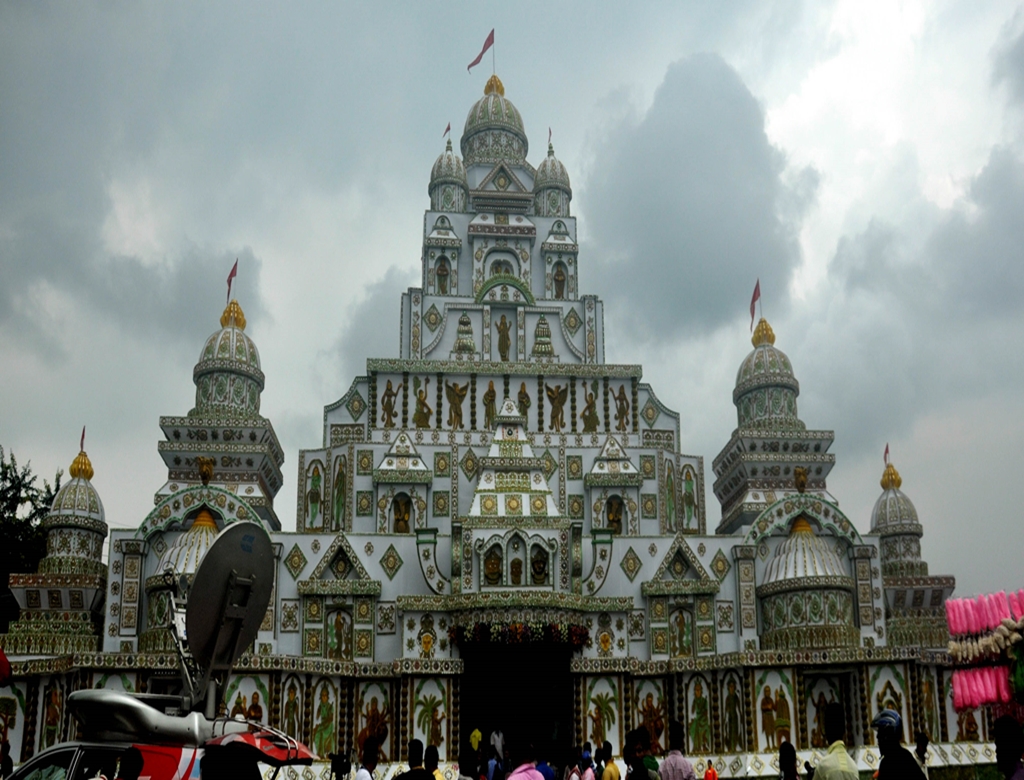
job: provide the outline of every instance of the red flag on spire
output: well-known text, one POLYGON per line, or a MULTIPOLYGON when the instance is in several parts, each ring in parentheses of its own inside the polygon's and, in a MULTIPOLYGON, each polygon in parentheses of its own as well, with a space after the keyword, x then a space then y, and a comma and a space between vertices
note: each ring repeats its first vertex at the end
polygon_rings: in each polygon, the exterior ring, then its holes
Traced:
POLYGON ((238 266, 238 262, 237 258, 227 278, 227 299, 226 303, 230 303, 232 281, 237 274, 238 266))
POLYGON ((758 278, 754 289, 750 305, 750 311, 751 321, 750 330, 752 331, 754 322, 755 310, 755 305, 760 298, 759 278, 758 278))
POLYGON ((889 463, 889 444, 887 443, 885 447, 884 456, 883 455, 884 462, 887 466, 889 463))
POLYGON ((549 145, 551 144, 552 136, 552 130, 550 126, 549 128, 549 145))
POLYGON ((467 72, 470 72, 472 68, 480 63, 484 55, 494 44, 494 36, 495 32, 492 28, 485 41, 483 47, 478 55, 467 67, 467 72))
POLYGON ((451 125, 450 122, 449 122, 443 134, 442 133, 442 138, 443 138, 449 134, 451 129, 451 125))
POLYGON ((82 432, 80 440, 80 451, 84 451, 84 442, 85 436, 86 426, 83 426, 82 432))

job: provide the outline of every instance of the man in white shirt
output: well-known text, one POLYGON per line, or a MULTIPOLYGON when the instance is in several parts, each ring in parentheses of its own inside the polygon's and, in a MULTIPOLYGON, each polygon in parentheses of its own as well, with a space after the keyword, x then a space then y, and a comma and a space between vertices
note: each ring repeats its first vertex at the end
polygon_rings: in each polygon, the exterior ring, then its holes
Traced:
POLYGON ((818 764, 815 768, 814 775, 815 780, 859 780, 860 775, 856 765, 849 755, 843 741, 846 729, 844 708, 837 702, 830 702, 826 707, 824 725, 826 740, 829 744, 827 754, 818 764))
POLYGON ((377 765, 379 748, 378 744, 375 738, 371 736, 365 740, 362 748, 361 765, 356 774, 355 780, 373 780, 373 773, 377 765))

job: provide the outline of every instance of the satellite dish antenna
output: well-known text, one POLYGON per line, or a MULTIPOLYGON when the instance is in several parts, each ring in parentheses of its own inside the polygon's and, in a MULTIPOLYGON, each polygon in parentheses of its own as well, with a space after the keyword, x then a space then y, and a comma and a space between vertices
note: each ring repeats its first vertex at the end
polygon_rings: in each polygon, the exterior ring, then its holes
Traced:
POLYGON ((220 533, 202 559, 193 579, 185 609, 175 604, 175 635, 186 692, 184 710, 198 709, 205 702, 206 716, 214 718, 217 699, 217 685, 242 654, 255 640, 269 605, 273 587, 274 557, 270 537, 262 526, 253 522, 233 523, 220 533))

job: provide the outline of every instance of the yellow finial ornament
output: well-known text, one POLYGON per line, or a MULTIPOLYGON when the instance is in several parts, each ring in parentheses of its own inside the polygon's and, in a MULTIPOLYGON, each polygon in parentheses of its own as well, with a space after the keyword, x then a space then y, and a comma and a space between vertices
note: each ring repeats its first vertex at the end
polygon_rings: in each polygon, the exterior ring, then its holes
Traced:
POLYGON ((209 510, 204 506, 196 516, 191 527, 192 531, 206 528, 217 532, 217 525, 215 519, 209 510))
POLYGON ((767 343, 771 345, 775 344, 775 335, 769 323, 762 317, 759 321, 755 329, 751 340, 754 347, 767 343))
POLYGON ((801 516, 802 517, 797 518, 791 527, 790 532, 791 534, 800 533, 809 533, 813 534, 813 529, 807 520, 807 519, 801 516))
POLYGON ((488 95, 495 93, 501 96, 504 96, 505 92, 503 85, 499 77, 495 73, 487 80, 483 94, 488 95))
POLYGON ((880 483, 883 490, 889 490, 894 488, 899 489, 902 484, 902 480, 898 472, 892 463, 888 463, 882 476, 880 483))
POLYGON ((76 457, 69 468, 69 473, 72 479, 83 478, 87 481, 91 480, 94 474, 94 470, 88 457, 83 449, 76 457))
POLYGON ((225 309, 221 317, 220 322, 222 327, 226 327, 232 325, 243 331, 246 326, 246 320, 243 312, 237 300, 232 299, 225 309))

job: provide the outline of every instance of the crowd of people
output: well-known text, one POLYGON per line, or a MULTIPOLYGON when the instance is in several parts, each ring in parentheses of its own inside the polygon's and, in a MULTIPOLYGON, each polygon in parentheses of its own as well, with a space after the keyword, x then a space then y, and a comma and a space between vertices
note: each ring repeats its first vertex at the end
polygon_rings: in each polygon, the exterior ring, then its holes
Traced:
MULTIPOLYGON (((627 733, 623 750, 624 776, 612 755, 612 745, 606 741, 595 749, 587 742, 560 756, 542 754, 529 741, 508 743, 500 731, 493 733, 490 745, 483 746, 478 731, 474 732, 470 748, 459 758, 459 780, 718 780, 718 773, 710 759, 691 760, 684 755, 685 729, 679 721, 670 721, 668 731, 668 752, 659 761, 652 751, 647 729, 639 728, 627 733)), ((844 742, 846 731, 845 713, 841 705, 832 702, 826 710, 824 725, 828 751, 813 768, 808 761, 800 770, 795 747, 790 741, 784 741, 778 746, 781 780, 859 780, 861 775, 844 742)), ((914 752, 903 746, 904 725, 900 713, 887 709, 881 711, 872 723, 881 759, 874 777, 880 780, 927 780, 927 736, 918 733, 914 752)), ((1024 780, 1024 731, 1013 717, 1005 716, 995 720, 992 736, 996 746, 997 767, 1007 780, 1024 780)), ((420 739, 413 739, 407 744, 409 769, 395 780, 445 780, 438 767, 438 748, 432 744, 425 749, 420 739)), ((378 744, 367 739, 356 780, 372 780, 378 757, 378 744)))

